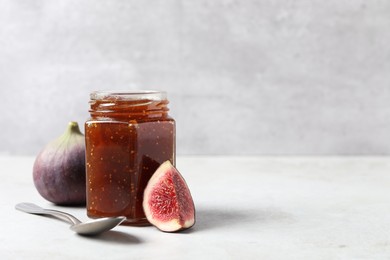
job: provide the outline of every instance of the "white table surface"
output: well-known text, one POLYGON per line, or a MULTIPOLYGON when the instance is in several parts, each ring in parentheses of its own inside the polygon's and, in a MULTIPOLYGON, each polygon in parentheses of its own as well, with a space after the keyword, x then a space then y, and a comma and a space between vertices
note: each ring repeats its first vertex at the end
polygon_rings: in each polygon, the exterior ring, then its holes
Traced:
POLYGON ((80 236, 70 231, 67 224, 58 220, 24 213, 13 209, 16 203, 26 201, 37 203, 42 206, 68 211, 83 220, 87 220, 85 208, 58 207, 44 200, 36 191, 32 181, 33 157, 4 157, 0 158, 0 208, 2 224, 0 231, 0 259, 390 259, 390 157, 178 157, 177 166, 187 181, 196 204, 197 222, 193 229, 180 233, 163 233, 152 227, 136 227, 120 226, 98 237, 90 238, 80 236))

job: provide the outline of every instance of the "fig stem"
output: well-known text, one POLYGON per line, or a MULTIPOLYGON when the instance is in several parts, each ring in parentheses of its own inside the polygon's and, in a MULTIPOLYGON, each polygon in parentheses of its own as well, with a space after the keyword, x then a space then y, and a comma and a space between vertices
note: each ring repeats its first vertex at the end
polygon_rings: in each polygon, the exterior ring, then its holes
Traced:
POLYGON ((70 133, 83 135, 80 130, 79 127, 78 123, 74 121, 70 121, 72 122, 69 122, 68 126, 65 132, 66 133, 70 133))

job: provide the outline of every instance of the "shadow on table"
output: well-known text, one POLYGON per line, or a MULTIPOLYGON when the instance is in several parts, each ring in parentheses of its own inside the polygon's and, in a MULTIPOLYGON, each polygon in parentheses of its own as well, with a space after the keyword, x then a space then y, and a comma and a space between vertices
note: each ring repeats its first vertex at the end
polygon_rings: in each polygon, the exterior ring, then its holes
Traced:
POLYGON ((242 225, 244 223, 254 223, 258 224, 272 222, 289 222, 293 221, 293 217, 289 214, 274 208, 255 209, 251 210, 231 209, 222 209, 205 208, 201 209, 196 209, 196 222, 193 228, 184 231, 183 233, 189 233, 193 232, 219 228, 230 227, 238 225, 242 225))
POLYGON ((110 230, 98 236, 90 236, 92 237, 86 236, 81 236, 90 239, 96 240, 113 243, 130 244, 137 244, 142 243, 142 240, 130 234, 123 232, 118 231, 110 230))

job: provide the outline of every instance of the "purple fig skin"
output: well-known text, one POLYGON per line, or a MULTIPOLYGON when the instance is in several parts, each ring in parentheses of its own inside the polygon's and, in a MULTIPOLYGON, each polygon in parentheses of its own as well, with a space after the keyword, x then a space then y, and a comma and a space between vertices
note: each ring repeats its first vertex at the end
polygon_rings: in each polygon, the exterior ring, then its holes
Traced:
POLYGON ((33 168, 33 175, 34 185, 42 197, 49 201, 58 205, 86 205, 86 181, 85 158, 85 141, 84 136, 80 131, 77 122, 70 122, 67 129, 64 134, 57 139, 51 142, 40 152, 35 161, 33 168))

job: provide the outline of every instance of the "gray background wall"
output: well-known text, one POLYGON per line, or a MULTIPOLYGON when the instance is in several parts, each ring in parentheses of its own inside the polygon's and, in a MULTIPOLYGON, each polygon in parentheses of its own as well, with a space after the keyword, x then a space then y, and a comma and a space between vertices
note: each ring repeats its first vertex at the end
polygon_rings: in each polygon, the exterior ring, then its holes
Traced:
POLYGON ((179 154, 390 154, 390 0, 327 0, 240 1, 236 0, 194 1, 167 0, 161 1, 110 0, 104 1, 0 0, 0 87, 1 111, 0 154, 36 154, 45 143, 61 134, 68 121, 75 120, 82 124, 88 116, 88 95, 90 91, 102 89, 161 89, 169 92, 171 113, 177 120, 179 154))

